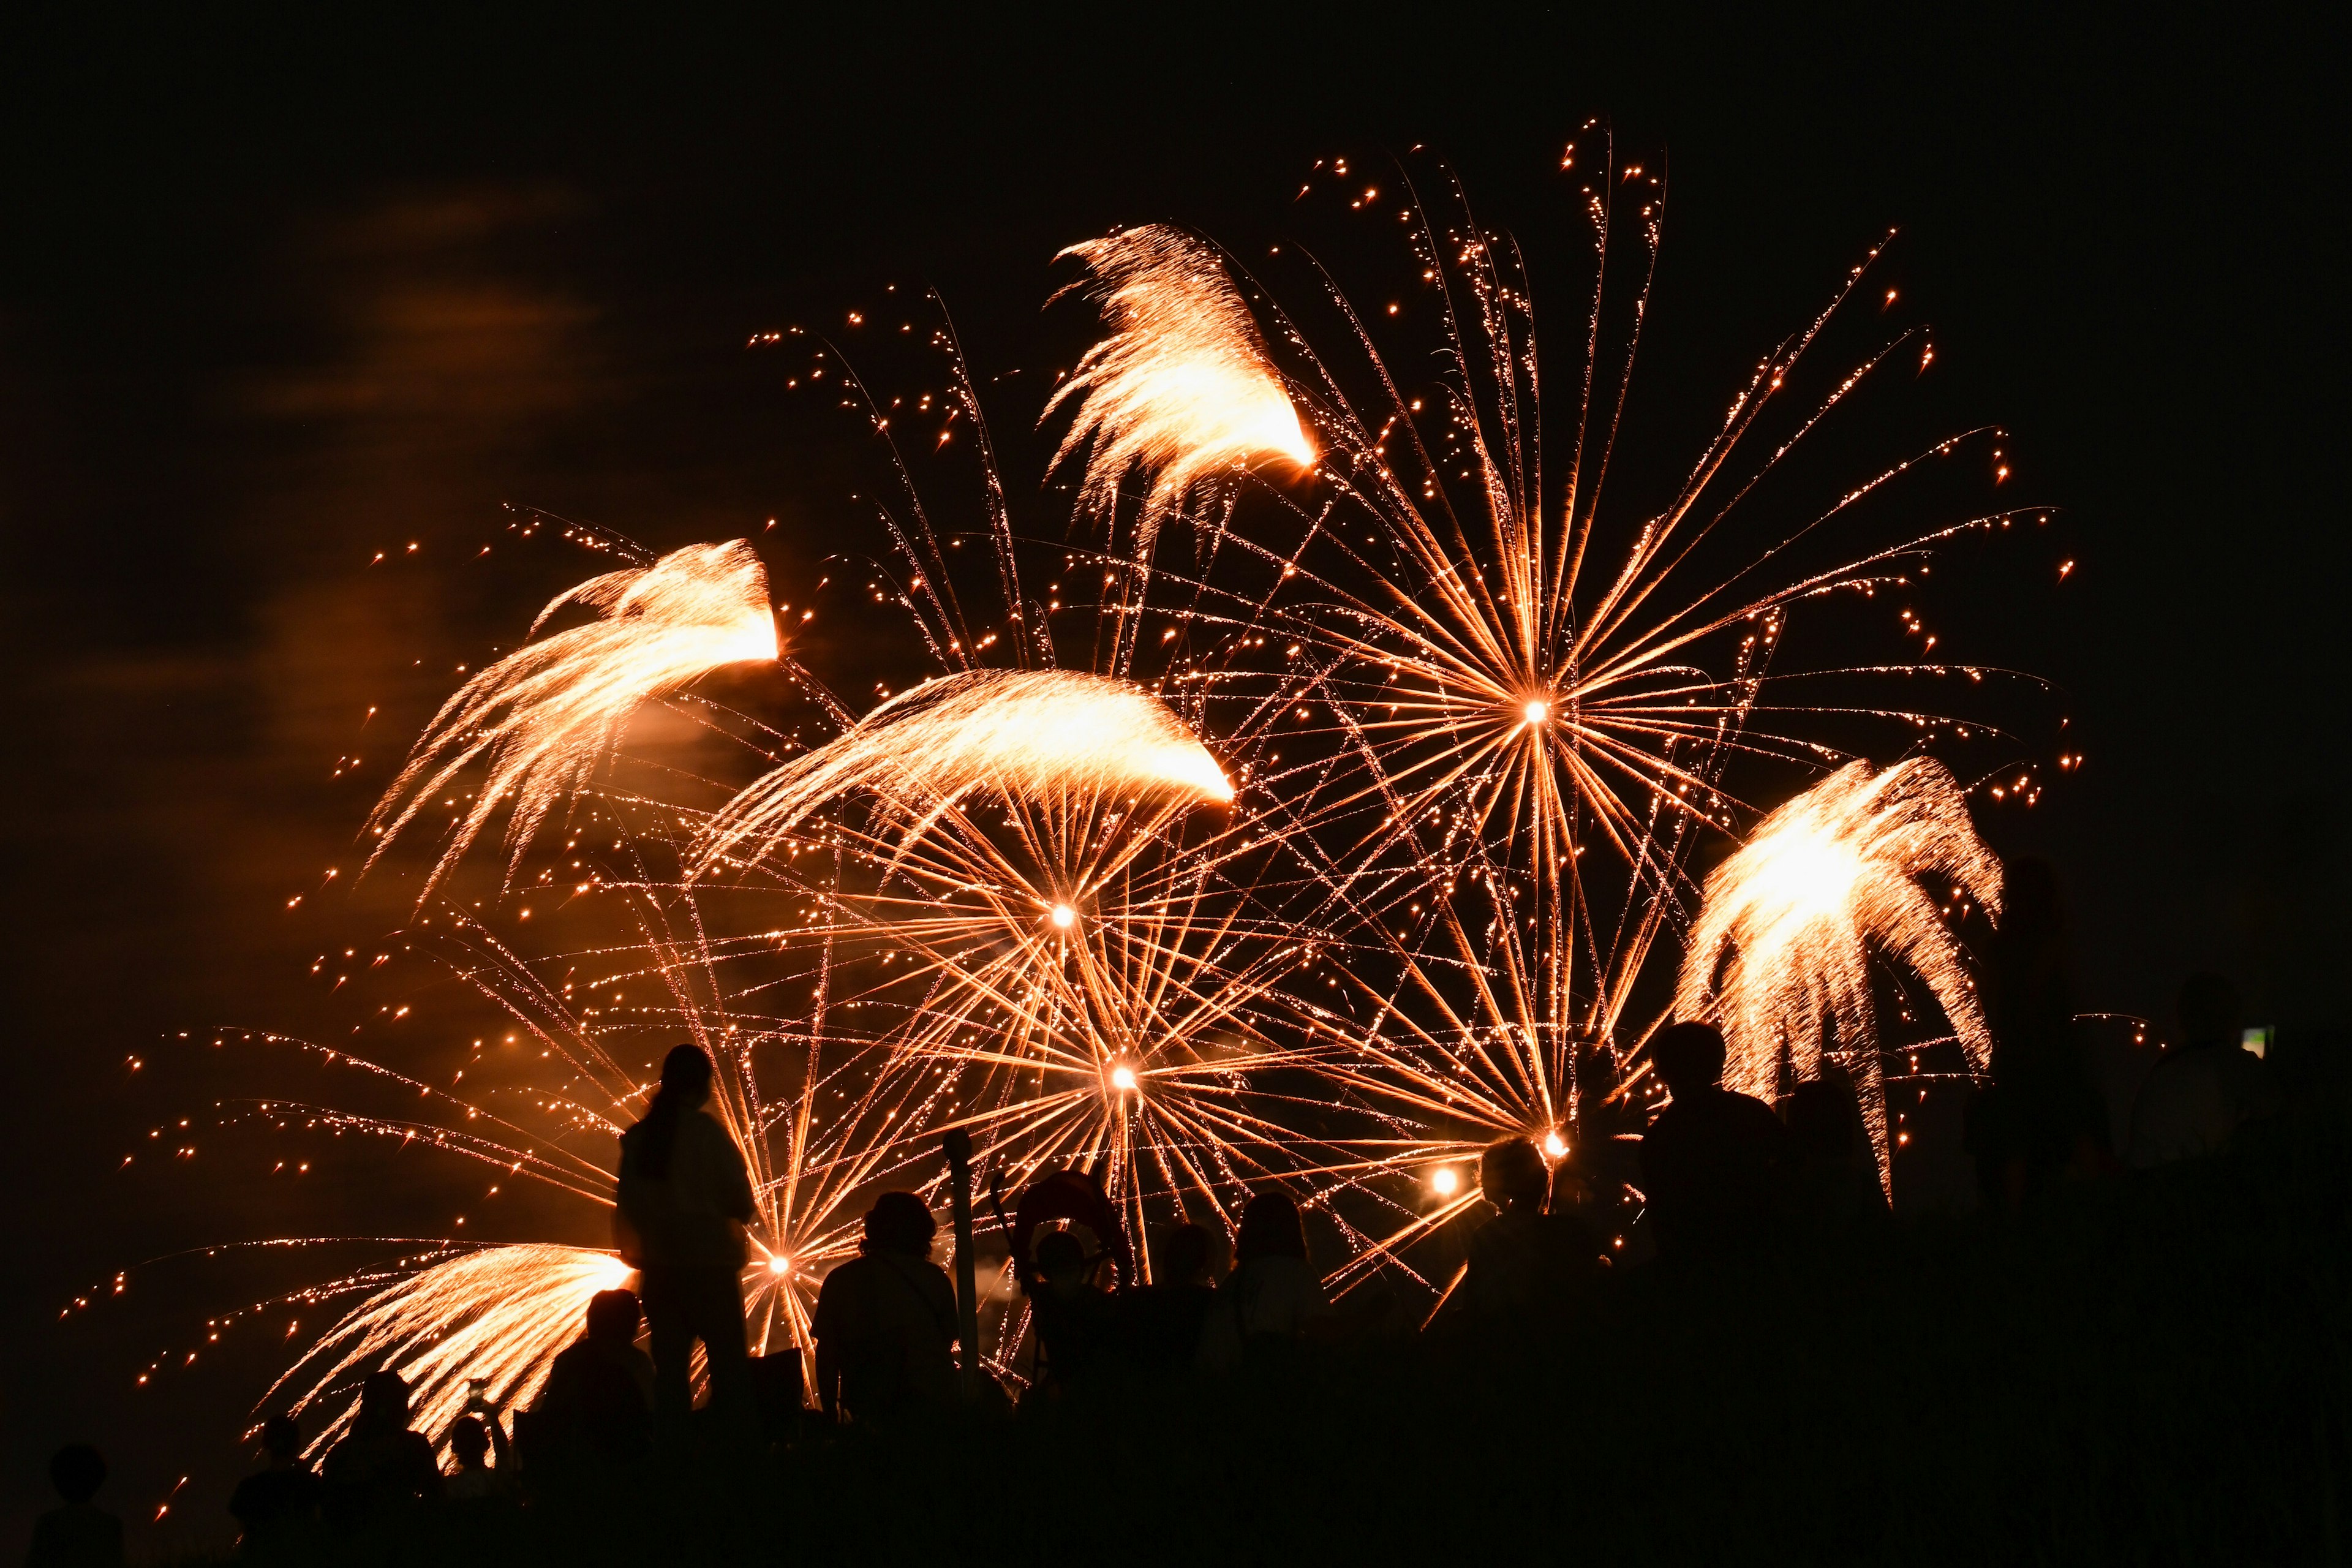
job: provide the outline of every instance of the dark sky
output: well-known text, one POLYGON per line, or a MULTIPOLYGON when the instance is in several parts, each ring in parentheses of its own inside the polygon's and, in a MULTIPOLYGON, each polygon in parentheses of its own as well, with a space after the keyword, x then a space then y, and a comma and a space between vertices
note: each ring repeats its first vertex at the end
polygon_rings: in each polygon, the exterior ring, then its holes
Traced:
MULTIPOLYGON (((1879 12, 1806 23, 1440 8, 1412 25, 1175 12, 1112 37, 1099 15, 991 28, 925 26, 877 6, 829 33, 618 22, 324 24, 313 11, 10 21, 0 98, 0 636, 5 636, 8 1073, 5 1552, 42 1495, 37 1463, 64 1436, 93 1436, 119 1458, 114 1504, 142 1518, 184 1473, 190 1530, 213 1533, 262 1353, 134 1396, 136 1373, 261 1279, 186 1268, 71 1325, 56 1310, 123 1265, 199 1242, 397 1224, 402 1205, 364 1166, 296 1194, 166 1158, 146 1133, 251 1087, 253 1070, 161 1038, 226 1024, 341 1031, 309 964, 398 923, 395 893, 322 891, 395 754, 455 678, 583 570, 577 555, 503 534, 508 502, 601 521, 659 548, 757 532, 783 581, 854 513, 855 464, 746 337, 795 321, 834 321, 892 280, 942 289, 982 377, 1055 363, 1074 325, 1039 316, 1057 247, 1116 224, 1170 218, 1246 245, 1284 237, 1289 199, 1315 158, 1430 143, 1457 164, 1487 216, 1543 247, 1566 242, 1559 146, 1594 114, 1672 170, 1651 385, 1714 406, 1887 226, 1903 229, 1888 274, 1937 325, 1936 408, 2011 429, 2019 495, 2055 505, 2078 569, 2061 594, 2032 550, 1937 609, 1959 656, 2027 667, 2055 681, 2088 770, 1987 833, 2058 861, 2075 910, 2084 1005, 2157 1014, 2189 967, 2223 966, 2282 1026, 2339 1025, 2347 702, 2342 690, 2344 280, 2341 38, 2247 6, 2100 25, 1969 9, 1914 27, 1879 12)), ((1034 393, 999 383, 1016 504, 1038 505, 1034 393)))

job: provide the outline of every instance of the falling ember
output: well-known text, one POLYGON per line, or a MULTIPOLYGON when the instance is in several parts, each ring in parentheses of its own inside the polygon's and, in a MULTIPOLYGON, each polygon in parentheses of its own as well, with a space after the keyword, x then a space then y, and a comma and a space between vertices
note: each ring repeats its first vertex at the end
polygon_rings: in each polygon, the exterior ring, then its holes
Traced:
POLYGON ((1136 554, 1146 558, 1160 521, 1175 512, 1190 491, 1214 475, 1255 458, 1275 457, 1304 468, 1317 457, 1251 315, 1213 247, 1166 226, 1146 226, 1071 247, 1060 254, 1079 258, 1094 277, 1088 293, 1100 301, 1112 332, 1091 349, 1047 404, 1047 412, 1078 397, 1076 418, 1053 459, 1056 467, 1080 448, 1087 448, 1080 504, 1108 514, 1129 469, 1140 467, 1153 477, 1135 532, 1136 554))
POLYGON ((749 841, 763 850, 819 806, 855 792, 875 793, 920 815, 938 810, 971 791, 1028 798, 1131 791, 1218 802, 1232 800, 1234 788, 1199 740, 1162 702, 1131 682, 1073 671, 980 669, 937 679, 884 703, 839 739, 776 768, 737 795, 710 825, 705 863, 749 841))
POLYGON ((1874 774, 1865 762, 1850 763, 1765 817, 1741 847, 1706 879, 1703 907, 1685 952, 1675 1005, 1680 1016, 1710 1018, 1722 1028, 1728 1048, 1727 1088, 1770 1099, 1783 1049, 1801 1080, 1818 1078, 1825 1052, 1844 1058, 1853 1072, 1884 1183, 1892 1178, 1884 1090, 1871 990, 1873 951, 1885 952, 1925 981, 1950 1022, 1975 1071, 1988 1067, 1991 1042, 1960 950, 1918 877, 1939 877, 1997 919, 2003 884, 1999 862, 1975 834, 1964 796, 1948 771, 1932 760, 1915 757, 1874 774))
POLYGON ((472 761, 487 757, 488 773, 419 897, 419 904, 467 850, 502 801, 513 802, 506 835, 511 870, 549 814, 590 783, 634 710, 649 699, 677 691, 713 670, 735 663, 774 660, 780 650, 763 567, 748 542, 682 548, 646 567, 605 574, 557 595, 532 624, 532 633, 569 605, 594 608, 601 618, 524 647, 473 677, 436 714, 369 820, 373 865, 397 835, 472 761))

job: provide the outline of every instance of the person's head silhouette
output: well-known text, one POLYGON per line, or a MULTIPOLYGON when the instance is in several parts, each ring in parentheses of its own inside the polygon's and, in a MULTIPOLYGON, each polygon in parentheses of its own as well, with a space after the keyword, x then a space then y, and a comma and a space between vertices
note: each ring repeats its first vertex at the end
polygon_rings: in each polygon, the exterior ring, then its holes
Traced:
POLYGON ((1206 1227, 1187 1222, 1169 1228, 1156 1237, 1151 1257, 1156 1283, 1162 1285, 1199 1285, 1206 1282, 1212 1262, 1213 1240, 1206 1227))
POLYGON ((1480 1161, 1480 1186, 1485 1198, 1497 1209, 1509 1209, 1517 1205, 1534 1211, 1541 1209, 1549 1188, 1549 1173, 1533 1142, 1523 1136, 1501 1140, 1485 1149, 1480 1161))
POLYGON ((409 1387, 397 1373, 386 1368, 369 1374, 362 1383, 356 1426, 373 1431, 405 1430, 409 1420, 409 1387))
POLYGON ((1034 1259, 1037 1274, 1046 1286, 1064 1294, 1074 1293, 1087 1285, 1087 1248, 1076 1236, 1068 1230, 1045 1230, 1038 1238, 1034 1247, 1034 1259))
POLYGON ((596 1293, 591 1300, 585 1312, 586 1337, 598 1345, 627 1347, 635 1342, 643 1317, 639 1298, 628 1289, 617 1289, 596 1293))
POLYGON ((1692 1021, 1674 1024, 1660 1032, 1651 1042, 1650 1054, 1657 1075, 1677 1098, 1719 1087, 1727 1058, 1725 1037, 1713 1025, 1692 1021))
POLYGON ((2242 1010, 2238 990, 2226 977, 2210 972, 2194 973, 2182 984, 2176 1007, 2184 1047, 2221 1046, 2239 1047, 2242 1039, 2242 1010))
POLYGON ((887 1192, 877 1197, 864 1217, 864 1250, 869 1254, 884 1252, 916 1258, 929 1258, 937 1228, 935 1218, 919 1195, 908 1192, 887 1192))
POLYGON ((1841 1071, 1833 1078, 1834 1065, 1825 1063, 1822 1077, 1795 1085, 1786 1105, 1786 1124, 1798 1151, 1807 1158, 1832 1161, 1847 1158, 1854 1151, 1860 1121, 1853 1090, 1841 1071))
POLYGON ((107 1467, 102 1457, 95 1447, 86 1444, 72 1444, 60 1448, 50 1459, 49 1472, 53 1486, 61 1499, 69 1505, 86 1504, 93 1498, 107 1475, 107 1467))
POLYGON ((1243 1208, 1235 1241, 1234 1255, 1236 1267, 1261 1258, 1286 1257, 1306 1260, 1307 1252, 1301 1217, 1296 1204, 1283 1192, 1265 1192, 1251 1198, 1243 1208))
POLYGON ((300 1431, 297 1417, 291 1412, 270 1416, 263 1425, 260 1436, 261 1446, 272 1465, 281 1467, 291 1463, 299 1453, 300 1443, 300 1431))
POLYGON ((701 1048, 689 1042, 674 1047, 664 1058, 661 1076, 661 1096, 684 1110, 698 1108, 708 1100, 714 1076, 711 1059, 701 1048))
POLYGON ((492 1443, 486 1425, 477 1417, 467 1415, 452 1424, 447 1439, 449 1448, 463 1468, 470 1470, 483 1468, 492 1443))

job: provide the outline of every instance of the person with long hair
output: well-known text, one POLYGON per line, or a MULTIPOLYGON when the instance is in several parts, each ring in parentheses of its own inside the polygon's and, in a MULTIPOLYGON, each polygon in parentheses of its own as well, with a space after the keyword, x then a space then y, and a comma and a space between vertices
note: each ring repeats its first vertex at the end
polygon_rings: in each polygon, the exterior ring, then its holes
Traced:
POLYGON ((1203 1323, 1197 1362, 1203 1371, 1223 1373, 1247 1366, 1277 1366, 1296 1358, 1304 1341, 1328 1327, 1333 1314, 1319 1277, 1310 1266, 1302 1217, 1295 1201, 1278 1191, 1255 1194, 1244 1205, 1234 1240, 1233 1271, 1220 1286, 1203 1323))
POLYGON ((657 1431, 674 1436, 685 1428, 692 1403, 690 1359, 697 1340, 703 1345, 712 1407, 741 1415, 751 1407, 740 1285, 745 1252, 744 1226, 755 1215, 754 1197, 742 1155, 727 1131, 703 1109, 710 1099, 714 1070, 709 1056, 689 1042, 674 1047, 664 1060, 660 1086, 643 1119, 623 1134, 615 1225, 623 1258, 640 1271, 640 1290, 655 1369, 655 1411, 657 1431))

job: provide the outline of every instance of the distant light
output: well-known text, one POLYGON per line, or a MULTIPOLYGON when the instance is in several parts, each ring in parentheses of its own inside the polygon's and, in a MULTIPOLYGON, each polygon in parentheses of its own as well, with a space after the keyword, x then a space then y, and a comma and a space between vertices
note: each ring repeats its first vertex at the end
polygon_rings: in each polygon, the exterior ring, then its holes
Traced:
POLYGON ((1110 1074, 1110 1082, 1115 1089, 1123 1091, 1129 1091, 1135 1089, 1138 1081, 1136 1073, 1130 1066, 1120 1064, 1114 1067, 1110 1074))
POLYGON ((1568 1152, 1568 1145, 1557 1131, 1547 1132, 1543 1141, 1544 1152, 1551 1159, 1558 1160, 1565 1157, 1568 1152))
POLYGON ((1430 1184, 1433 1191, 1440 1196, 1450 1196, 1456 1192, 1460 1184, 1460 1173, 1452 1167, 1440 1167, 1431 1175, 1430 1184))
POLYGON ((1525 721, 1531 726, 1543 724, 1549 717, 1549 704, 1541 700, 1530 700, 1524 706, 1523 714, 1525 721))
POLYGON ((782 1254, 770 1257, 768 1267, 771 1272, 780 1276, 788 1273, 792 1267, 791 1259, 782 1254))
POLYGON ((1056 904, 1052 909, 1050 917, 1053 924, 1057 928, 1066 929, 1072 926, 1076 919, 1076 911, 1068 904, 1056 904))

